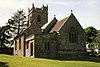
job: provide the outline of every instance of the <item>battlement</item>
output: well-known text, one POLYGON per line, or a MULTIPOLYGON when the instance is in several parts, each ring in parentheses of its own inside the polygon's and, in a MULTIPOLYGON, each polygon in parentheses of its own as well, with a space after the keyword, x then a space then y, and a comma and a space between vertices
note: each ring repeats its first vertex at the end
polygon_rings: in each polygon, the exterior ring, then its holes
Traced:
POLYGON ((48 5, 45 6, 44 4, 43 6, 39 8, 34 6, 34 2, 32 5, 32 6, 31 10, 29 7, 28 9, 29 13, 34 12, 32 11, 42 12, 45 13, 43 12, 48 12, 48 5))
POLYGON ((32 6, 31 10, 29 7, 28 12, 29 10, 28 15, 28 20, 29 18, 28 23, 28 25, 32 23, 34 22, 32 21, 36 21, 33 23, 35 23, 39 26, 38 27, 42 28, 40 27, 43 26, 47 21, 48 23, 48 4, 47 6, 41 5, 43 6, 39 8, 34 6, 34 2, 32 5, 32 6))

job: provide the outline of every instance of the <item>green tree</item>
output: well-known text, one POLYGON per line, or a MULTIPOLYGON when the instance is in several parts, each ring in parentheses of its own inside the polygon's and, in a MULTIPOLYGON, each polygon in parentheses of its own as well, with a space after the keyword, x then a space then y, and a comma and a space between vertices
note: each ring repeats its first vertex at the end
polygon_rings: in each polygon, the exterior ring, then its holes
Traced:
POLYGON ((7 35, 10 35, 12 37, 9 39, 10 41, 11 44, 13 42, 13 38, 20 34, 22 31, 23 33, 23 31, 26 27, 26 19, 25 12, 22 10, 17 10, 17 12, 13 13, 13 15, 10 20, 9 18, 8 21, 9 22, 5 23, 11 27, 6 31, 7 35))
POLYGON ((6 34, 6 29, 7 31, 10 27, 8 24, 7 26, 3 26, 0 30, 0 33, 1 45, 0 47, 3 48, 7 46, 7 44, 9 44, 10 43, 8 39, 10 38, 10 36, 6 34))
POLYGON ((93 42, 94 42, 96 46, 95 45, 96 49, 100 49, 100 30, 98 30, 97 36, 94 40, 93 42))
POLYGON ((85 29, 87 41, 87 43, 89 43, 93 42, 93 41, 97 36, 98 31, 93 27, 92 26, 85 28, 85 29))
POLYGON ((93 42, 98 43, 100 43, 100 30, 98 30, 98 32, 96 36, 97 36, 94 40, 93 42))
POLYGON ((98 43, 94 42, 94 41, 97 36, 98 31, 93 27, 92 26, 85 28, 85 29, 87 41, 88 45, 89 43, 88 47, 91 51, 92 56, 93 55, 96 55, 95 50, 96 48, 97 50, 97 47, 98 43))

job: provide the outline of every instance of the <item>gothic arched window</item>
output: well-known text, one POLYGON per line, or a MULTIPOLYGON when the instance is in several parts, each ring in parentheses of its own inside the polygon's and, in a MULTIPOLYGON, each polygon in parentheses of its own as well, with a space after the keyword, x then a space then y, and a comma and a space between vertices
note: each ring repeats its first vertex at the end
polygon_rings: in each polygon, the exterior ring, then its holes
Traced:
POLYGON ((45 50, 48 51, 50 47, 49 46, 49 42, 45 42, 45 50))
POLYGON ((21 49, 21 38, 19 38, 19 49, 21 49))
POLYGON ((29 47, 28 43, 29 45, 29 41, 27 42, 26 41, 26 46, 27 50, 29 47))
POLYGON ((17 41, 15 39, 15 50, 17 50, 17 41))
POLYGON ((40 22, 41 21, 41 17, 42 16, 38 15, 37 20, 37 22, 40 22))
POLYGON ((78 38, 76 30, 72 27, 70 28, 69 37, 69 42, 72 43, 77 43, 78 39, 77 41, 78 38))

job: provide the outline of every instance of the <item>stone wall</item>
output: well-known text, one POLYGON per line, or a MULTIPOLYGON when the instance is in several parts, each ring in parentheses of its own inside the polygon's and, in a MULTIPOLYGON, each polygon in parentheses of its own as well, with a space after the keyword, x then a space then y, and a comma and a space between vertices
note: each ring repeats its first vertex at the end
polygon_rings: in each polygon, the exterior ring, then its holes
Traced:
POLYGON ((35 57, 41 57, 48 58, 52 58, 56 57, 56 34, 54 33, 52 34, 38 35, 34 36, 36 37, 35 40, 35 57))
POLYGON ((35 57, 35 51, 34 53, 35 49, 35 44, 34 39, 34 35, 29 35, 31 36, 26 37, 26 42, 25 43, 26 49, 25 47, 26 51, 25 49, 26 53, 26 57, 27 56, 35 57), (34 47, 31 46, 32 44, 33 46, 34 47), (31 50, 32 48, 32 51, 31 50), (31 54, 32 53, 32 56, 31 54))
POLYGON ((14 40, 14 55, 22 56, 26 55, 23 53, 25 53, 24 49, 25 51, 24 47, 25 49, 24 42, 24 35, 22 35, 20 36, 14 40), (16 40, 16 44, 15 42, 16 40), (20 41, 20 42, 19 43, 19 41, 20 41), (15 47, 15 45, 16 45, 16 46, 15 47), (22 46, 19 46, 20 45, 22 46), (16 49, 15 50, 15 48, 16 48, 16 49))
POLYGON ((84 37, 86 37, 85 33, 83 29, 80 25, 79 23, 74 16, 71 16, 65 23, 61 29, 59 31, 58 38, 59 46, 56 48, 59 48, 57 53, 59 53, 58 54, 59 58, 65 56, 63 57, 69 58, 67 57, 75 58, 75 56, 78 57, 82 57, 80 56, 86 55, 86 46, 85 41, 86 43, 86 38, 84 37), (74 27, 72 28, 74 28, 76 33, 77 33, 77 42, 75 43, 70 43, 69 38, 70 28, 74 27), (58 52, 62 52, 62 54, 61 54, 58 52))

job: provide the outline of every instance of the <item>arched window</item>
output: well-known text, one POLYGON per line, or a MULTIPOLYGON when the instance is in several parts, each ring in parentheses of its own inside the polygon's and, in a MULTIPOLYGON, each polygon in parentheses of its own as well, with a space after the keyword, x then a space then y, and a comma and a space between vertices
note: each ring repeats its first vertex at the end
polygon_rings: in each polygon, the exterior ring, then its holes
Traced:
POLYGON ((37 17, 37 22, 40 22, 41 20, 41 16, 39 14, 37 17))
POLYGON ((21 49, 21 38, 19 38, 19 49, 21 49))
POLYGON ((28 43, 29 45, 29 41, 27 42, 26 43, 26 48, 28 49, 29 48, 28 43))
POLYGON ((72 27, 70 28, 69 37, 69 42, 72 43, 77 43, 78 39, 77 41, 78 38, 76 30, 72 27))
POLYGON ((48 51, 49 51, 50 46, 49 48, 49 42, 45 42, 45 50, 48 51))
POLYGON ((45 41, 45 50, 47 50, 46 43, 45 41))
POLYGON ((17 41, 15 39, 15 50, 17 50, 17 41))

